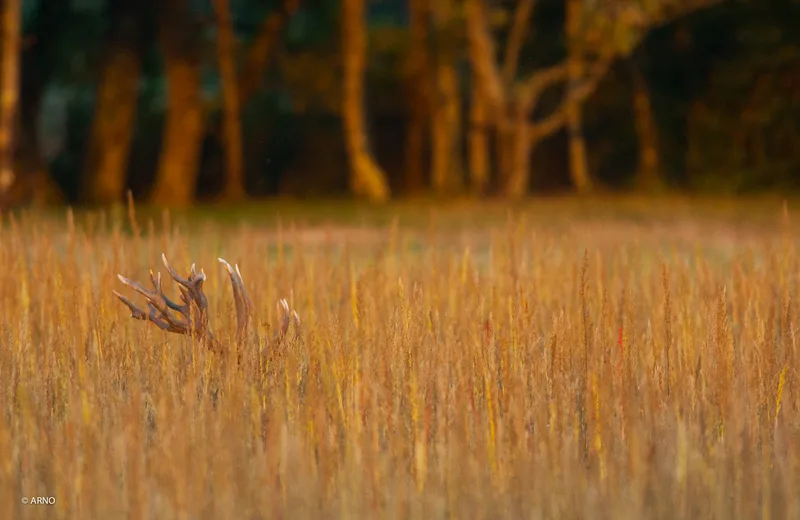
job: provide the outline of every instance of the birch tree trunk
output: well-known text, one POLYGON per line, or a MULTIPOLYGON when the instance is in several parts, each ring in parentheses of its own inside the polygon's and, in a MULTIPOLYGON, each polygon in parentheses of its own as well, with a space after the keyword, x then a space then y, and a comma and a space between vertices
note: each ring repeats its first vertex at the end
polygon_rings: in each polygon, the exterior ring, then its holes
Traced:
POLYGON ((133 0, 118 0, 110 4, 111 18, 107 39, 103 69, 97 91, 97 97, 84 166, 82 185, 83 198, 90 203, 104 204, 120 201, 125 188, 129 155, 135 127, 141 70, 141 55, 144 43, 142 35, 141 10, 139 3, 133 0))
POLYGON ((237 45, 235 35, 232 28, 229 4, 228 0, 214 0, 214 6, 217 28, 217 49, 219 70, 222 82, 223 104, 223 137, 226 163, 224 193, 224 198, 229 201, 238 201, 246 197, 245 187, 240 102, 240 90, 236 62, 237 45))
POLYGON ((168 110, 154 191, 151 198, 153 203, 180 206, 188 205, 193 201, 196 189, 201 148, 205 130, 204 115, 200 87, 198 46, 196 40, 196 31, 190 21, 187 0, 166 0, 159 10, 161 15, 159 39, 163 56, 167 86, 168 110))
POLYGON ((342 105, 344 130, 350 166, 350 187, 353 193, 375 202, 384 202, 390 197, 390 191, 385 174, 373 158, 366 134, 364 110, 364 78, 366 63, 366 39, 365 0, 342 0, 342 22, 343 93, 342 105))
POLYGON ((3 4, 2 45, 2 77, 1 82, 2 94, 0 98, 0 196, 9 190, 16 180, 15 165, 15 137, 17 125, 17 117, 19 90, 21 35, 21 0, 4 0, 3 4))

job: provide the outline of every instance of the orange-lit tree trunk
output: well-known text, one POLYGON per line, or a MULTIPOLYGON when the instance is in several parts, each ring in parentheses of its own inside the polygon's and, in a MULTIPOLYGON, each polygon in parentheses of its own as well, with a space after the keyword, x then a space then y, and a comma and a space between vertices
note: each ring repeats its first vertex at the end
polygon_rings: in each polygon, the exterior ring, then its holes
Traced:
POLYGON ((364 78, 366 62, 366 39, 365 0, 342 0, 342 26, 341 30, 343 69, 343 96, 342 105, 344 129, 350 166, 350 188, 354 194, 376 202, 386 201, 391 194, 385 174, 376 162, 369 147, 365 125, 364 104, 364 78))
POLYGON ((430 108, 429 97, 430 62, 429 47, 429 32, 428 27, 430 15, 428 0, 409 0, 410 16, 410 58, 409 99, 410 103, 409 120, 406 136, 406 153, 405 188, 410 193, 420 192, 424 188, 426 171, 425 150, 430 108))
POLYGON ((128 160, 135 126, 141 71, 141 56, 144 44, 142 21, 142 10, 138 2, 131 0, 117 0, 110 3, 110 25, 106 43, 104 63, 97 91, 97 97, 83 173, 83 197, 87 202, 104 204, 120 201, 125 188, 128 160))
POLYGON ((499 185, 503 194, 527 192, 527 183, 530 176, 528 160, 532 145, 528 142, 527 117, 525 111, 516 106, 517 100, 512 86, 518 83, 519 59, 525 39, 529 31, 536 0, 520 0, 517 4, 511 21, 511 25, 504 52, 504 60, 498 68, 501 75, 497 82, 509 90, 504 98, 506 104, 500 114, 499 127, 495 139, 495 147, 498 160, 499 185))
POLYGON ((0 99, 0 195, 4 194, 14 184, 16 177, 14 166, 15 160, 15 143, 14 139, 16 131, 19 90, 20 65, 21 35, 21 0, 4 0, 3 4, 2 45, 2 77, 0 85, 2 92, 0 99))
MULTIPOLYGON (((567 108, 567 123, 569 146, 570 177, 577 192, 584 193, 592 191, 592 183, 588 168, 587 153, 582 121, 582 105, 577 103, 572 103, 567 108)), ((582 14, 581 0, 566 0, 566 28, 568 77, 567 88, 571 91, 578 88, 583 76, 580 37, 580 23, 582 14)))
POLYGON ((245 167, 241 115, 247 104, 260 89, 276 43, 281 35, 284 28, 299 6, 301 0, 282 0, 278 9, 272 12, 264 18, 254 38, 248 43, 244 52, 241 69, 237 68, 238 46, 235 32, 232 26, 229 1, 225 0, 214 0, 214 6, 218 31, 217 49, 220 75, 222 80, 223 129, 222 136, 226 162, 224 179, 223 198, 233 202, 246 197, 245 167))
POLYGON ((508 99, 503 89, 515 82, 520 54, 535 4, 535 0, 521 0, 517 3, 504 52, 504 60, 501 69, 494 63, 495 57, 494 42, 489 38, 481 19, 486 17, 482 3, 470 0, 467 6, 468 12, 467 35, 472 76, 472 99, 470 108, 469 165, 471 190, 479 195, 484 193, 491 176, 489 145, 490 129, 496 130, 494 136, 497 160, 498 183, 504 186, 513 163, 513 151, 514 127, 509 119, 508 99))
POLYGON ((231 23, 230 10, 228 0, 214 0, 213 4, 216 16, 217 34, 217 48, 219 69, 222 82, 223 102, 223 129, 226 164, 224 198, 230 201, 242 200, 245 196, 244 175, 239 83, 236 62, 237 44, 231 23))
POLYGON ((470 109, 470 120, 468 152, 469 162, 468 166, 470 185, 470 191, 474 194, 480 196, 485 194, 491 174, 490 165, 487 104, 484 94, 479 84, 473 81, 470 109))
POLYGON ((185 206, 193 201, 196 188, 202 141, 205 131, 204 110, 201 95, 198 29, 190 20, 187 0, 167 0, 159 7, 159 38, 167 82, 167 100, 168 108, 155 186, 151 198, 155 204, 185 206))
POLYGON ((432 4, 432 8, 436 37, 435 68, 435 86, 432 110, 432 154, 431 181, 433 190, 438 193, 452 192, 460 188, 463 183, 461 177, 463 170, 461 139, 462 118, 459 79, 455 64, 457 52, 457 43, 452 33, 455 17, 455 2, 451 0, 438 0, 432 4))
POLYGON ((653 112, 650 91, 645 78, 633 58, 629 61, 632 78, 633 97, 632 101, 635 127, 638 139, 639 153, 636 183, 639 187, 648 190, 656 190, 662 188, 664 184, 660 170, 659 148, 658 143, 659 139, 657 126, 653 112))

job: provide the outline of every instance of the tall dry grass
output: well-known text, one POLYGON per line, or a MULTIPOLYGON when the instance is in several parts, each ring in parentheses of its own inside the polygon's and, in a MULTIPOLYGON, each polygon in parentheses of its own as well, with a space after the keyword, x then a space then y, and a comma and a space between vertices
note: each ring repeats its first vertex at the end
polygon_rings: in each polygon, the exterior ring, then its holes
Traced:
POLYGON ((1 221, 0 259, 0 518, 27 519, 488 518, 739 519, 800 518, 796 328, 797 324, 798 241, 785 225, 744 237, 726 230, 672 227, 659 230, 610 224, 551 231, 518 219, 490 230, 438 233, 435 225, 418 234, 394 225, 367 243, 348 233, 310 245, 297 230, 224 229, 210 225, 190 231, 173 226, 112 226, 99 221, 79 226, 29 218, 1 221), (144 281, 163 251, 181 269, 195 262, 206 270, 212 325, 218 337, 235 329, 231 291, 217 255, 239 264, 257 310, 255 325, 264 338, 276 321, 275 301, 286 296, 303 317, 303 336, 279 350, 257 354, 264 344, 253 342, 241 366, 192 347, 190 340, 131 319, 110 291, 121 290, 116 273, 144 281), (22 505, 21 498, 55 496, 56 505, 22 505))

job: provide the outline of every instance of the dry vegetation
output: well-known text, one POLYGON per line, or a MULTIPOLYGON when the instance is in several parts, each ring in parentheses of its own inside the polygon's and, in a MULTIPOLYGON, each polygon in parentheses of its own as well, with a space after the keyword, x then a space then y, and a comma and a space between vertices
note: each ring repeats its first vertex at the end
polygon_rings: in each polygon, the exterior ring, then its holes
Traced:
MULTIPOLYGON (((518 217, 494 228, 465 231, 387 227, 371 244, 339 238, 305 243, 300 232, 205 226, 189 232, 171 225, 136 228, 52 222, 30 217, 3 220, 0 235, 0 451, 0 517, 9 519, 394 518, 520 518, 709 519, 798 518, 800 514, 797 325, 798 241, 785 220, 753 233, 690 220, 663 228, 617 223, 552 227, 518 217), (303 319, 302 336, 270 352, 267 341, 253 341, 241 364, 197 348, 188 337, 165 333, 148 323, 132 320, 111 290, 133 294, 116 279, 117 272, 144 282, 149 268, 158 269, 162 251, 184 272, 193 261, 206 270, 211 324, 218 339, 236 330, 231 289, 217 255, 238 263, 256 310, 255 328, 268 339, 277 320, 275 302, 284 296, 303 319), (56 506, 21 505, 21 496, 56 496, 56 506)), ((165 292, 178 295, 171 280, 165 292)))

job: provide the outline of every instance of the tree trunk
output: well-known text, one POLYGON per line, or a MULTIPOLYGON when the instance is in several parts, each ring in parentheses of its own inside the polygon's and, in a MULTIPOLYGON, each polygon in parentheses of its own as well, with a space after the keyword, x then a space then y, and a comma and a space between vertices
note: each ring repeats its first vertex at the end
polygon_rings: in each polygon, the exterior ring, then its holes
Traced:
POLYGON ((663 187, 664 183, 661 175, 658 143, 659 139, 657 127, 652 108, 652 102, 646 79, 632 58, 630 65, 633 87, 633 107, 635 128, 637 133, 639 149, 638 166, 636 184, 641 188, 648 190, 656 190, 663 187))
POLYGON ((580 105, 596 90, 597 86, 606 73, 610 61, 602 60, 596 63, 579 87, 569 91, 560 105, 547 116, 532 122, 528 121, 532 111, 537 105, 542 94, 548 86, 568 78, 569 74, 568 66, 558 65, 538 71, 519 87, 512 113, 514 122, 512 127, 508 131, 513 133, 513 137, 504 140, 512 142, 512 146, 509 176, 504 185, 504 194, 512 199, 526 195, 529 187, 530 169, 529 165, 531 153, 539 143, 568 124, 570 119, 570 110, 580 105))
MULTIPOLYGON (((489 137, 488 133, 489 129, 495 130, 491 142, 496 154, 496 182, 500 192, 504 192, 511 175, 513 160, 513 140, 512 98, 506 90, 512 91, 515 82, 513 77, 506 83, 496 62, 496 53, 494 39, 487 25, 487 13, 483 0, 466 0, 465 5, 466 24, 469 55, 475 95, 480 97, 479 104, 471 106, 471 118, 473 122, 470 139, 470 164, 479 164, 484 160, 479 158, 482 155, 489 157, 489 151, 481 152, 481 148, 488 148, 489 137), (484 119, 484 125, 482 129, 475 122, 484 119), (483 130, 483 138, 476 133, 483 130)), ((526 13, 519 14, 520 6, 515 17, 514 44, 507 49, 505 73, 513 76, 515 72, 514 59, 515 46, 521 43, 524 25, 516 21, 526 13)), ((476 171, 481 171, 479 166, 470 173, 476 171)))
POLYGON ((578 193, 587 193, 592 191, 593 187, 593 183, 588 170, 588 166, 585 137, 584 137, 581 113, 582 106, 576 103, 571 105, 568 111, 568 124, 570 167, 570 177, 574 187, 578 193))
POLYGON ((137 2, 130 0, 118 0, 110 4, 111 21, 106 45, 104 66, 97 90, 97 98, 83 174, 83 197, 87 202, 103 204, 121 201, 126 183, 128 161, 135 127, 141 69, 141 55, 144 44, 141 10, 137 2))
POLYGON ((507 190, 507 186, 512 182, 514 160, 515 138, 515 134, 513 122, 511 118, 505 117, 497 126, 493 141, 496 158, 496 177, 497 191, 505 195, 507 190))
POLYGON ((462 184, 461 175, 463 170, 461 144, 461 103, 458 77, 454 63, 456 59, 456 43, 450 29, 454 22, 454 8, 452 0, 440 0, 433 4, 433 12, 436 29, 436 79, 435 100, 433 112, 433 128, 432 187, 436 193, 450 193, 460 188, 462 184))
POLYGON ((60 0, 41 0, 33 20, 29 28, 31 39, 30 45, 23 45, 20 78, 21 90, 19 94, 19 112, 16 171, 18 185, 13 189, 19 196, 11 197, 12 201, 39 206, 63 203, 65 195, 50 175, 47 162, 42 155, 39 132, 41 116, 41 109, 44 91, 56 65, 56 57, 62 36, 59 24, 69 11, 70 5, 60 0))
POLYGON ((244 173, 239 91, 239 84, 236 66, 236 41, 231 24, 229 4, 228 0, 214 0, 214 5, 218 30, 217 45, 219 68, 222 84, 224 113, 223 118, 224 143, 226 162, 224 196, 227 201, 239 201, 245 197, 244 173))
MULTIPOLYGON (((588 168, 585 138, 583 131, 581 112, 582 106, 578 103, 570 103, 567 109, 567 124, 569 144, 570 175, 574 188, 580 193, 585 193, 592 190, 592 183, 588 168)), ((567 39, 568 55, 567 59, 569 96, 573 96, 573 92, 577 90, 583 76, 581 61, 581 46, 578 41, 580 34, 581 0, 567 0, 567 39)))
POLYGON ((485 195, 490 176, 489 138, 488 134, 489 128, 487 113, 486 100, 480 85, 473 81, 473 93, 471 101, 470 112, 469 159, 470 190, 478 196, 485 195))
POLYGON ((504 196, 513 199, 523 198, 528 194, 530 178, 530 157, 534 142, 531 138, 526 114, 520 114, 514 123, 510 141, 507 162, 508 172, 504 189, 504 196))
POLYGON ((411 45, 410 49, 411 73, 409 84, 410 115, 406 139, 406 157, 405 187, 408 193, 419 193, 424 187, 426 170, 425 151, 430 104, 429 99, 430 58, 428 48, 428 32, 429 14, 427 0, 409 0, 410 8, 410 25, 411 45))
MULTIPOLYGON (((506 60, 502 76, 497 67, 494 40, 487 26, 486 10, 481 0, 465 0, 465 11, 471 62, 475 79, 483 90, 491 121, 496 130, 497 172, 499 191, 507 197, 516 198, 526 195, 529 187, 531 153, 540 142, 572 121, 580 128, 580 106, 595 90, 599 82, 605 75, 610 62, 610 58, 602 57, 596 61, 586 75, 580 74, 580 84, 574 83, 562 102, 550 115, 535 122, 529 122, 542 94, 551 85, 570 80, 570 65, 561 64, 539 70, 526 78, 514 80, 517 61, 527 25, 533 9, 533 2, 525 0, 518 3, 506 51, 506 60)), ((573 26, 567 28, 569 32, 577 34, 575 9, 580 6, 578 0, 567 0, 573 26)), ((581 135, 573 155, 581 157, 585 166, 585 146, 581 135)), ((588 174, 580 176, 582 186, 589 182, 588 174)), ((572 65, 581 65, 579 58, 572 65)))
POLYGON ((366 135, 364 110, 364 80, 366 56, 365 0, 342 0, 342 14, 343 22, 341 31, 343 63, 343 99, 342 104, 344 129, 350 165, 350 188, 355 194, 376 202, 386 201, 391 196, 385 174, 373 158, 366 135))
MULTIPOLYGON (((43 206, 63 203, 65 196, 50 174, 47 163, 41 152, 39 135, 42 103, 44 90, 49 72, 43 74, 36 60, 45 61, 44 55, 47 51, 41 48, 29 54, 24 52, 21 83, 19 134, 17 141, 17 161, 15 162, 17 170, 18 197, 12 197, 16 202, 38 206, 43 206)), ((45 47, 56 42, 55 38, 49 42, 47 38, 37 39, 36 45, 45 47)))
POLYGON ((196 27, 189 20, 189 12, 186 0, 168 0, 159 10, 161 15, 159 36, 164 62, 167 90, 168 109, 156 181, 152 196, 152 203, 166 205, 185 206, 193 201, 196 189, 201 148, 205 129, 203 107, 200 88, 198 47, 196 27))
POLYGON ((0 195, 4 194, 14 184, 16 177, 14 165, 15 161, 15 144, 14 139, 18 120, 17 116, 19 89, 21 37, 21 0, 5 0, 3 4, 2 75, 0 86, 2 93, 0 97, 0 195))

